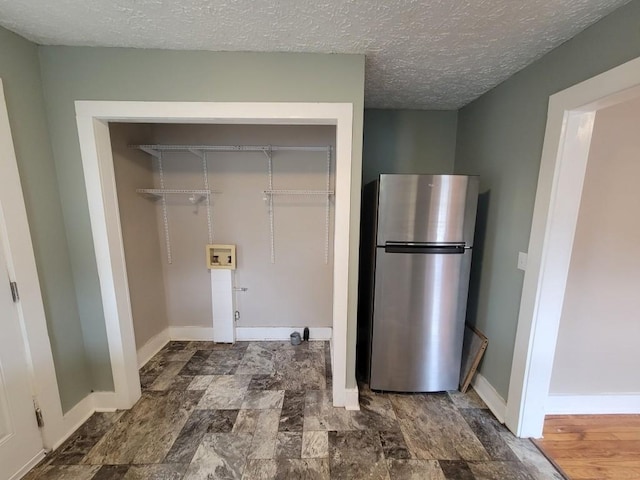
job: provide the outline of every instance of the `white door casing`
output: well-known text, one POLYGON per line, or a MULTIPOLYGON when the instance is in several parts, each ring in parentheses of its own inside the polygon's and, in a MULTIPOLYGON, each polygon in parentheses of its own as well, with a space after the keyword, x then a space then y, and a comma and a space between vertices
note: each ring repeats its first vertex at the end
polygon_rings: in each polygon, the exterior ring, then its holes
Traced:
POLYGON ((241 102, 147 102, 125 101, 76 101, 76 115, 87 196, 115 389, 117 408, 130 408, 140 396, 140 387, 137 356, 118 206, 108 122, 251 124, 298 125, 336 125, 336 165, 334 257, 332 352, 333 360, 333 405, 354 409, 358 408, 357 388, 347 389, 347 361, 350 236, 352 185, 352 151, 353 105, 349 103, 241 102))
POLYGON ((528 262, 522 292, 507 404, 506 424, 517 436, 539 438, 542 433, 556 344, 581 197, 595 115, 599 110, 640 96, 640 57, 553 95, 549 98, 549 108, 528 251, 528 262))
MULTIPOLYGON (((43 453, 42 440, 36 420, 31 391, 30 375, 25 346, 17 308, 14 303, 9 285, 11 280, 7 269, 5 248, 6 242, 0 228, 0 381, 0 480, 7 480, 43 453)), ((4 225, 3 216, 0 208, 0 227, 4 225)))
MULTIPOLYGON (((7 272, 11 279, 17 282, 20 295, 20 301, 13 305, 20 327, 28 371, 26 377, 31 380, 31 389, 27 403, 30 409, 29 422, 33 421, 32 396, 36 399, 45 419, 45 426, 40 429, 41 436, 38 440, 39 449, 52 447, 68 433, 63 422, 63 416, 42 298, 25 205, 5 100, 3 84, 0 78, 0 211, 2 216, 0 220, 0 233, 2 237, 3 253, 7 272)), ((3 271, 0 291, 5 294, 5 275, 3 271)), ((2 310, 1 323, 8 322, 9 316, 2 310)), ((0 333, 5 337, 5 326, 0 324, 0 333)), ((32 460, 37 461, 39 456, 32 460)))

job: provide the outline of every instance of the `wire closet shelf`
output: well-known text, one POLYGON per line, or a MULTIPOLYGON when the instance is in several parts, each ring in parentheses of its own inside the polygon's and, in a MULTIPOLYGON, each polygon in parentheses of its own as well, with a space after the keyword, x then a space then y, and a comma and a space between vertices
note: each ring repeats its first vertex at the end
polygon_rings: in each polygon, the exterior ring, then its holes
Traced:
POLYGON ((211 213, 211 195, 223 192, 210 189, 207 167, 207 152, 263 152, 268 162, 268 188, 263 191, 265 201, 268 207, 270 252, 271 263, 275 263, 274 202, 274 196, 321 196, 326 197, 325 210, 325 229, 324 262, 328 265, 330 242, 330 206, 334 191, 330 189, 332 156, 332 146, 289 146, 267 145, 218 145, 188 144, 182 145, 160 144, 149 144, 145 145, 130 145, 129 147, 143 151, 155 158, 158 163, 160 188, 136 189, 137 193, 160 199, 162 203, 162 212, 166 251, 168 264, 172 263, 171 245, 168 209, 166 199, 166 195, 190 194, 192 203, 206 201, 209 244, 213 243, 213 225, 211 213), (288 152, 324 152, 326 156, 326 188, 322 190, 296 189, 273 189, 273 152, 288 152), (204 189, 168 189, 164 187, 163 152, 189 152, 201 159, 203 170, 203 183, 204 189))

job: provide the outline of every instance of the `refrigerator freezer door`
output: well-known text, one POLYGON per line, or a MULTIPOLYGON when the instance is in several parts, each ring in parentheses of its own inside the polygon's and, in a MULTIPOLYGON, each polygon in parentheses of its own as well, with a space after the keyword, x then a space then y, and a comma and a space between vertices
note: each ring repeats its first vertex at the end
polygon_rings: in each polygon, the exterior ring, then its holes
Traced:
POLYGON ((458 389, 458 385, 468 286, 468 278, 472 252, 468 249, 462 254, 387 253, 384 248, 377 248, 371 358, 370 388, 380 390, 410 392, 428 392, 458 389))
POLYGON ((379 188, 377 245, 381 246, 388 242, 404 242, 437 243, 464 242, 468 247, 472 246, 478 193, 478 177, 455 175, 380 175, 379 188))

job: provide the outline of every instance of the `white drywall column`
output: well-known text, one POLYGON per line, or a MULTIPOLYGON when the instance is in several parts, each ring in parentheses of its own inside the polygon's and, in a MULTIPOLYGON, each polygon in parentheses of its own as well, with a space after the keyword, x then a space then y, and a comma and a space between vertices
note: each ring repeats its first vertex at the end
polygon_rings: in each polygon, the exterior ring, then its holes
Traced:
POLYGON ((233 284, 233 271, 229 269, 211 269, 211 278, 212 305, 213 319, 213 338, 214 342, 227 343, 231 343, 235 342, 234 327, 233 284))

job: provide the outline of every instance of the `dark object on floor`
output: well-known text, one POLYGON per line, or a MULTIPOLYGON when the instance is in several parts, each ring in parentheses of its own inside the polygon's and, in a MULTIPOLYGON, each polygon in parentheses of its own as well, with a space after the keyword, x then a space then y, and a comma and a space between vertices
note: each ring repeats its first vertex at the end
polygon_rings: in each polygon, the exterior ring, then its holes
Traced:
POLYGON ((466 323, 465 327, 460 378, 460 391, 465 394, 477 369, 481 359, 488 345, 488 340, 486 336, 466 323))
POLYGON ((303 340, 305 341, 309 341, 309 328, 307 327, 305 327, 303 333, 303 340))

